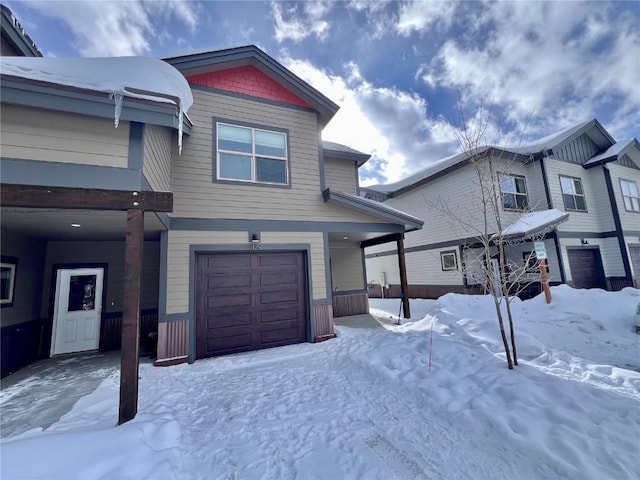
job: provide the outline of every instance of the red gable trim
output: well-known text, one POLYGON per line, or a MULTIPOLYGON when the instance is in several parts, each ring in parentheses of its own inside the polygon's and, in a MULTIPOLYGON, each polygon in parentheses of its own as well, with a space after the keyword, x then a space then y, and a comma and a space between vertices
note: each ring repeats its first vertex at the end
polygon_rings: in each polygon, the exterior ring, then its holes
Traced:
POLYGON ((312 108, 310 105, 276 82, 267 76, 254 66, 243 66, 225 70, 190 76, 186 78, 189 83, 233 92, 299 106, 312 108))

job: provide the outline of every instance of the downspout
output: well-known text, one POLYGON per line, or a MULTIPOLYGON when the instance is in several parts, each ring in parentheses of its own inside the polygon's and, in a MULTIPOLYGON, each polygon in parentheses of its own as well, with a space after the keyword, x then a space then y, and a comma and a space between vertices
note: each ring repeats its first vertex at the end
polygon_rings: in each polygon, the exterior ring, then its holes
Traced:
MULTIPOLYGON (((562 284, 566 284, 566 278, 564 264, 558 237, 556 230, 549 235, 553 238, 557 258, 559 266, 560 275, 560 279, 562 284)), ((540 163, 548 209, 553 208, 552 197, 551 199, 550 188, 548 182, 548 178, 546 173, 546 169, 544 163, 544 156, 539 159, 540 163)))
POLYGON ((602 166, 606 185, 614 221, 616 232, 625 272, 625 280, 631 281, 632 277, 630 264, 623 232, 618 208, 613 189, 610 172, 607 166, 604 163, 602 166))

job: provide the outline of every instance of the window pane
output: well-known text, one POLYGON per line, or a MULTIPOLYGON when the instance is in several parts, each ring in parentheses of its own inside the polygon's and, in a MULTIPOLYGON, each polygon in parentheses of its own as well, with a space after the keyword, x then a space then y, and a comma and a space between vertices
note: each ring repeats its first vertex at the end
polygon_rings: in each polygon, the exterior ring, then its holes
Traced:
POLYGON ((257 157, 256 160, 256 169, 257 181, 276 183, 286 183, 286 162, 281 160, 276 160, 257 157))
POLYGON ((219 170, 218 177, 228 179, 251 180, 251 157, 245 156, 219 153, 219 170))
POLYGON ((576 196, 575 199, 576 205, 576 209, 579 210, 586 210, 586 206, 585 199, 583 196, 576 196))
POLYGON ((503 208, 508 209, 515 209, 516 207, 515 195, 510 193, 504 193, 503 196, 503 208))
POLYGON ((12 280, 13 272, 12 268, 3 264, 0 270, 0 298, 3 300, 9 300, 11 297, 12 280))
POLYGON ((573 195, 563 194, 563 198, 565 209, 575 210, 575 206, 574 199, 573 195))
POLYGON ((526 183, 524 178, 516 177, 515 179, 516 187, 516 191, 519 193, 526 193, 526 183))
POLYGON ((584 191, 583 193, 582 185, 580 180, 575 180, 573 181, 574 185, 574 190, 576 194, 583 195, 584 191))
POLYGON ((68 304, 68 312, 83 310, 94 310, 95 306, 95 295, 96 275, 75 275, 70 277, 68 304))
POLYGON ((516 191, 515 182, 513 177, 504 177, 501 184, 501 188, 503 192, 514 192, 516 191))
POLYGON ((218 124, 218 149, 250 153, 252 152, 252 136, 251 129, 226 125, 222 124, 218 124))
POLYGON ((456 257, 455 253, 443 253, 441 255, 442 269, 445 270, 450 270, 455 269, 457 268, 456 261, 456 257))
POLYGON ((631 197, 625 196, 623 199, 626 211, 627 210, 633 210, 633 206, 631 197))
POLYGON ((560 177, 561 186, 563 194, 567 194, 574 193, 573 186, 573 180, 565 177, 560 177))
POLYGON ((620 183, 621 183, 621 187, 623 194, 624 195, 629 196, 631 193, 631 187, 630 182, 623 180, 621 180, 620 183))
POLYGON ((632 206, 631 210, 636 211, 640 211, 640 199, 636 198, 632 198, 632 206))
POLYGON ((259 130, 255 130, 256 154, 282 157, 286 157, 286 148, 285 135, 281 133, 269 132, 259 130))
POLYGON ((516 195, 517 208, 519 209, 523 209, 527 207, 527 196, 525 195, 516 195))

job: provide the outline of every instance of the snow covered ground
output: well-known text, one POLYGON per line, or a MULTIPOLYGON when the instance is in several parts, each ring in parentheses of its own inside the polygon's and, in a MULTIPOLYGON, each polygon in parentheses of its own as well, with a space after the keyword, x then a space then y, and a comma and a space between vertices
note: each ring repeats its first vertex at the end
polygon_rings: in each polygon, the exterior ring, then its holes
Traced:
MULTIPOLYGON (((34 430, 1 440, 1 478, 56 479, 413 479, 640 479, 640 335, 634 334, 633 319, 640 292, 632 288, 617 292, 574 290, 564 286, 553 288, 554 301, 548 306, 541 297, 515 304, 520 365, 512 371, 507 370, 490 297, 448 294, 437 301, 412 301, 413 322, 370 329, 337 327, 339 338, 318 344, 305 344, 199 361, 191 365, 163 368, 141 365, 139 413, 135 420, 117 428, 118 377, 114 374, 81 400, 61 420, 44 431, 34 430)), ((398 300, 371 300, 375 314, 397 317, 398 300)))

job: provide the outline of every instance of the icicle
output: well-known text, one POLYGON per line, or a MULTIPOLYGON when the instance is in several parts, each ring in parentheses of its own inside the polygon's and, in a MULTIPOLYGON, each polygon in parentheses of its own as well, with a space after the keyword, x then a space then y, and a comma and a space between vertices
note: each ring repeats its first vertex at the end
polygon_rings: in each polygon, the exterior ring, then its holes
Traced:
POLYGON ((183 110, 182 105, 180 105, 179 116, 178 136, 178 140, 179 154, 181 154, 182 145, 183 131, 183 118, 184 114, 183 110))
POLYGON ((115 128, 118 128, 121 112, 123 99, 123 95, 116 93, 111 93, 109 97, 110 99, 114 99, 115 100, 115 104, 114 121, 115 128))

